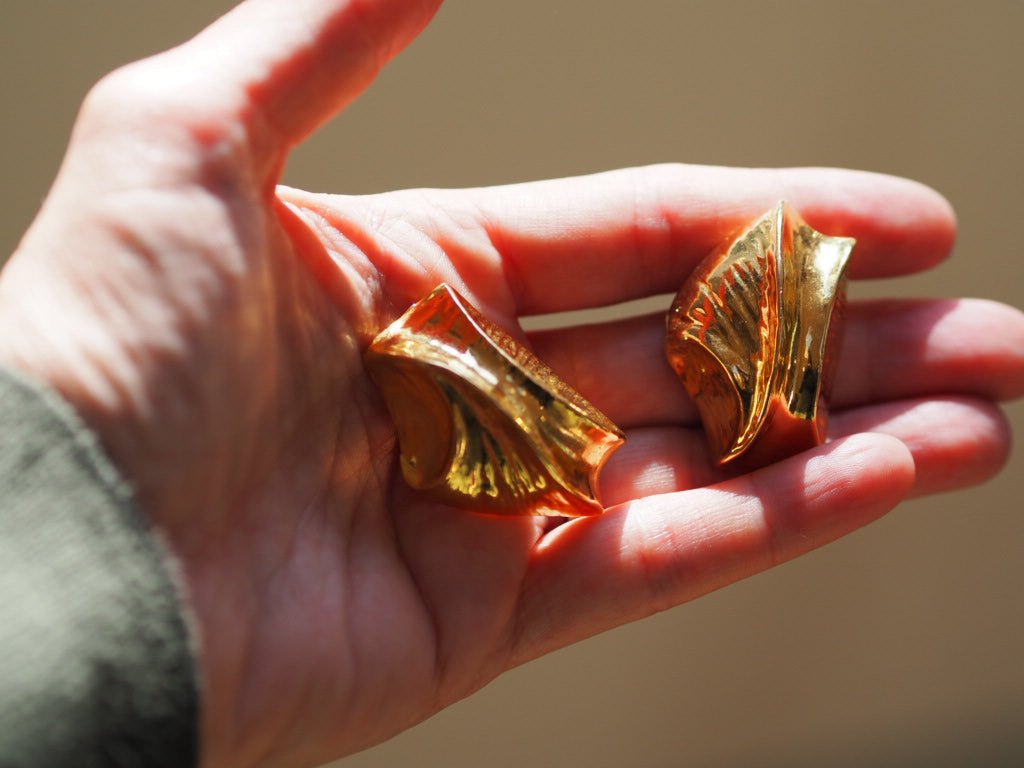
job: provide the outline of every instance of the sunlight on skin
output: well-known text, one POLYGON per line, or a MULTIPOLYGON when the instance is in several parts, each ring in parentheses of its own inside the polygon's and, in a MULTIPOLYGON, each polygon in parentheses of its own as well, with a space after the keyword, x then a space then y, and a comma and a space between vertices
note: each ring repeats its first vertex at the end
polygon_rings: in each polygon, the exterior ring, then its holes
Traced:
POLYGON ((732 478, 709 467, 692 411, 663 358, 658 317, 524 335, 519 315, 592 307, 675 291, 698 259, 737 226, 785 197, 819 230, 858 238, 851 274, 861 277, 914 273, 946 259, 956 234, 953 213, 941 195, 915 182, 876 174, 828 169, 732 169, 672 164, 488 189, 404 191, 359 199, 275 187, 288 150, 354 98, 429 19, 440 0, 248 0, 186 45, 121 70, 97 86, 83 109, 64 166, 42 210, 0 279, 0 360, 52 385, 99 435, 180 569, 202 652, 204 767, 319 764, 386 739, 524 661, 592 634, 678 604, 814 548, 879 517, 912 492, 959 487, 994 473, 1005 459, 1009 437, 995 400, 1020 395, 1024 384, 1024 316, 984 302, 853 305, 853 329, 834 406, 835 442, 751 474, 732 478), (395 437, 381 400, 365 375, 361 353, 374 334, 443 280, 452 283, 489 318, 519 339, 531 339, 540 357, 625 429, 631 441, 609 464, 602 483, 609 511, 545 531, 544 520, 488 517, 422 502, 396 474, 395 437))

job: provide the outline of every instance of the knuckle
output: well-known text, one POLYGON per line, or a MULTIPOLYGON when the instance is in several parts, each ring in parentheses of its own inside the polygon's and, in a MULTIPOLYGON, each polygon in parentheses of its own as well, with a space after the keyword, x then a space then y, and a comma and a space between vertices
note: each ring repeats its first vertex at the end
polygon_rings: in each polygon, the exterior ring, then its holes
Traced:
POLYGON ((240 113, 213 85, 194 82, 194 77, 178 65, 177 58, 163 55, 125 65, 104 76, 89 91, 84 100, 75 127, 76 138, 80 140, 119 140, 124 151, 133 146, 172 147, 182 151, 173 153, 147 152, 137 154, 160 162, 177 162, 176 158, 186 158, 217 184, 233 183, 240 169, 251 161, 251 138, 240 113))
POLYGON ((135 62, 121 67, 107 74, 94 84, 85 97, 79 116, 79 122, 95 127, 114 126, 122 124, 143 111, 145 105, 153 104, 158 98, 156 91, 157 80, 147 73, 147 68, 145 62, 135 62))

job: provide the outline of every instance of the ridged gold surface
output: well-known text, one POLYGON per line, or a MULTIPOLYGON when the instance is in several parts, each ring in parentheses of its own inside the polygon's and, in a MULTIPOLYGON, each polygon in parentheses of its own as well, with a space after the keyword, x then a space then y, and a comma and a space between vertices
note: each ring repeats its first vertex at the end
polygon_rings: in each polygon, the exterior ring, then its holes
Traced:
POLYGON ((727 242, 704 259, 678 293, 667 318, 666 356, 697 406, 715 458, 722 464, 742 458, 746 466, 762 465, 824 442, 827 428, 827 405, 845 298, 844 271, 855 240, 824 235, 812 229, 786 203, 780 203, 739 236, 727 242))
POLYGON ((365 356, 368 370, 382 393, 399 435, 401 469, 408 484, 439 501, 474 511, 507 514, 588 515, 603 511, 597 495, 597 476, 606 459, 625 440, 621 431, 580 395, 561 381, 533 354, 480 315, 461 295, 443 283, 374 339, 365 356))

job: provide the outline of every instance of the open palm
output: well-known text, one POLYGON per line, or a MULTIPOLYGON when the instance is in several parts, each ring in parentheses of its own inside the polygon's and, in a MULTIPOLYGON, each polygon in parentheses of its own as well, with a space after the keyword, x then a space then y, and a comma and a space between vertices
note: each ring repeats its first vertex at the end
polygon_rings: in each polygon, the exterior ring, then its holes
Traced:
POLYGON ((698 259, 736 228, 785 197, 819 230, 856 236, 853 277, 906 273, 932 266, 949 252, 956 227, 946 202, 913 182, 863 173, 821 170, 759 171, 663 166, 524 185, 465 191, 421 190, 358 198, 317 195, 275 186, 288 150, 368 85, 376 71, 426 23, 440 1, 249 0, 188 44, 112 74, 95 89, 83 108, 64 167, 44 208, 0 280, 7 329, 0 356, 55 386, 97 431, 180 564, 199 633, 204 689, 203 751, 206 764, 310 765, 376 743, 467 694, 515 664, 604 629, 669 607, 825 543, 883 514, 907 495, 976 483, 1000 467, 1009 441, 994 401, 1024 390, 1024 320, 1014 310, 981 301, 853 304, 835 396, 834 443, 752 474, 729 478, 708 464, 692 407, 662 357, 660 316, 525 334, 518 323, 523 315, 591 307, 676 290, 698 259), (552 527, 538 519, 485 517, 422 502, 400 482, 390 421, 362 366, 362 351, 377 332, 442 280, 454 285, 491 319, 531 345, 542 359, 627 431, 628 441, 604 475, 605 515, 552 527))

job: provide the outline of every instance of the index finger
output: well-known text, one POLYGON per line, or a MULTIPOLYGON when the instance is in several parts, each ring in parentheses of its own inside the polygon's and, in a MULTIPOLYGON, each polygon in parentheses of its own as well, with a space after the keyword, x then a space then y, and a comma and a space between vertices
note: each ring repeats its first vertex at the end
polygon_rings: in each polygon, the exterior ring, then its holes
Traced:
POLYGON ((919 271, 935 265, 949 254, 955 239, 956 219, 948 202, 934 190, 911 180, 868 172, 824 168, 750 169, 671 164, 621 170, 580 177, 455 192, 432 192, 440 205, 469 212, 461 220, 475 220, 498 250, 518 314, 546 313, 605 305, 677 290, 698 261, 727 237, 732 236, 783 199, 791 203, 811 226, 826 234, 856 237, 857 241, 848 272, 854 278, 885 277, 919 271))

